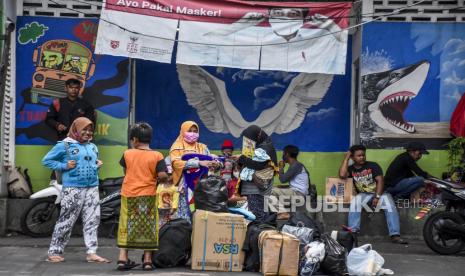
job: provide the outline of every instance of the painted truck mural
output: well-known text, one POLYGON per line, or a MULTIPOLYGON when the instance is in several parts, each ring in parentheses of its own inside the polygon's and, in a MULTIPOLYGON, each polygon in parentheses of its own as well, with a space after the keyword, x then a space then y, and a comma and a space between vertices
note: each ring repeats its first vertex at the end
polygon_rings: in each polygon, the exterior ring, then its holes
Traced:
POLYGON ((92 51, 84 45, 78 42, 67 40, 49 40, 35 49, 33 55, 33 62, 35 66, 35 72, 32 78, 31 99, 32 103, 38 103, 38 96, 61 97, 66 97, 65 86, 65 82, 69 79, 78 79, 83 84, 79 94, 82 95, 87 80, 93 76, 95 71, 95 64, 92 51))
POLYGON ((98 27, 97 20, 91 19, 72 19, 24 16, 18 18, 17 45, 17 75, 16 89, 17 93, 16 122, 16 145, 44 145, 53 144, 56 140, 56 132, 44 123, 47 110, 53 98, 66 97, 65 81, 71 78, 76 78, 84 84, 80 91, 80 96, 93 105, 97 111, 96 140, 97 144, 104 145, 127 145, 127 140, 129 77, 129 63, 127 58, 94 55, 95 39, 98 27))

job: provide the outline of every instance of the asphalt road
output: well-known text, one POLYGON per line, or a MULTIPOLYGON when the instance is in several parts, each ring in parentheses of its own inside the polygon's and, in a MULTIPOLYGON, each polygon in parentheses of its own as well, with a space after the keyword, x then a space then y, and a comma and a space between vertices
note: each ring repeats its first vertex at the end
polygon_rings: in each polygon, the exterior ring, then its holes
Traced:
MULTIPOLYGON (((21 236, 12 236, 10 237, 0 238, 0 275, 45 275, 49 276, 62 275, 161 275, 177 275, 181 276, 198 275, 260 275, 255 273, 226 273, 194 271, 187 268, 159 269, 149 272, 136 269, 124 273, 115 270, 118 249, 114 240, 101 238, 100 243, 99 254, 112 260, 111 264, 104 264, 86 263, 82 237, 72 237, 65 253, 66 262, 57 264, 53 264, 45 262, 49 238, 37 239, 21 236)), ((410 245, 395 245, 388 242, 379 240, 373 241, 363 240, 360 244, 372 243, 374 248, 385 258, 384 268, 392 269, 396 275, 453 275, 461 276, 465 274, 465 254, 463 253, 458 256, 439 256, 427 248, 421 240, 410 241, 410 245)), ((139 260, 141 255, 139 251, 134 251, 130 253, 132 259, 139 260)))

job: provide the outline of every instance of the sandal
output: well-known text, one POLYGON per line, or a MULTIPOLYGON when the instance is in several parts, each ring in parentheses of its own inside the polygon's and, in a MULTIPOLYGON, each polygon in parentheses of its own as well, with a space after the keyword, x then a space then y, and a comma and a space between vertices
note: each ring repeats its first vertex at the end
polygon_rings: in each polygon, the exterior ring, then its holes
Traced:
POLYGON ((48 256, 46 260, 44 261, 54 263, 64 262, 65 260, 62 256, 56 255, 51 255, 53 256, 48 256))
POLYGON ((121 260, 117 261, 117 270, 121 271, 125 271, 130 270, 140 265, 136 263, 135 262, 128 259, 127 261, 123 261, 121 260))
POLYGON ((150 271, 154 269, 152 262, 144 262, 143 265, 143 270, 146 271, 150 271))
POLYGON ((95 254, 91 254, 86 257, 86 261, 89 263, 111 263, 111 261, 107 259, 102 257, 95 254))

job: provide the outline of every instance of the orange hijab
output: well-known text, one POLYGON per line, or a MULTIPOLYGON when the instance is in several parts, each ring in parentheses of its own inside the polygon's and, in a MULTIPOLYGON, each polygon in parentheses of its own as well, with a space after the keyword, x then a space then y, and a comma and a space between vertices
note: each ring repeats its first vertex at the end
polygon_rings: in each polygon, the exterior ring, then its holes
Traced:
POLYGON ((173 182, 177 186, 182 176, 182 172, 185 166, 186 161, 181 160, 182 156, 187 153, 193 153, 204 154, 207 148, 204 144, 197 142, 190 144, 184 141, 184 134, 189 131, 192 126, 196 126, 199 130, 198 124, 193 121, 185 121, 181 126, 180 134, 172 145, 170 149, 170 157, 173 170, 173 182))

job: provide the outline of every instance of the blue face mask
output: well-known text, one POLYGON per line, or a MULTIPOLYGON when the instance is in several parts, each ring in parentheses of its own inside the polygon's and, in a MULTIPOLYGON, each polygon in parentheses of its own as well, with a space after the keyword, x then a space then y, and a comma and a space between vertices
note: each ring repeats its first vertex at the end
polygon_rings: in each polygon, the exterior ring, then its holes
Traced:
POLYGON ((284 154, 282 157, 282 161, 286 162, 286 158, 284 154))

